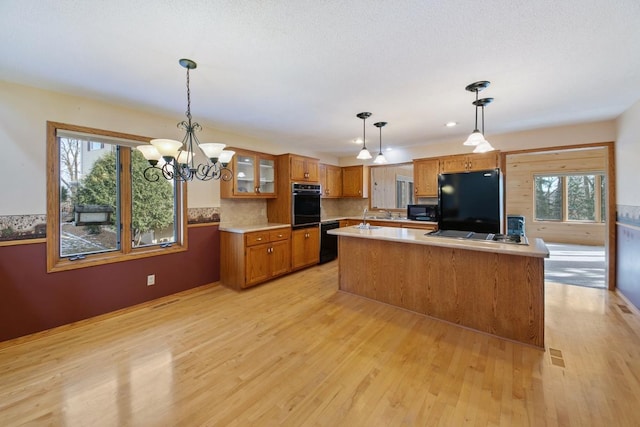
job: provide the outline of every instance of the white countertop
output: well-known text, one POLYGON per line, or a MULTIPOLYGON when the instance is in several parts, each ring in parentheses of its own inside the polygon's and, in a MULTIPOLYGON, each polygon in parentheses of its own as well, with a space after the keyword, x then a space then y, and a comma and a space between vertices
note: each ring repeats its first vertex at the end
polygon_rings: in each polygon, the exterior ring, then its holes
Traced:
POLYGON ((355 226, 351 226, 330 230, 327 233, 340 236, 392 241, 403 243, 429 245, 443 247, 489 252, 494 252, 507 254, 545 258, 549 258, 549 252, 543 240, 538 238, 529 241, 528 245, 522 244, 504 243, 492 241, 474 240, 434 236, 425 235, 425 230, 393 227, 382 227, 370 229, 360 229, 355 226))
POLYGON ((242 234, 245 233, 257 231, 262 231, 275 229, 288 227, 292 226, 290 224, 272 223, 266 223, 247 225, 236 225, 228 223, 221 223, 219 227, 219 231, 223 231, 242 234))

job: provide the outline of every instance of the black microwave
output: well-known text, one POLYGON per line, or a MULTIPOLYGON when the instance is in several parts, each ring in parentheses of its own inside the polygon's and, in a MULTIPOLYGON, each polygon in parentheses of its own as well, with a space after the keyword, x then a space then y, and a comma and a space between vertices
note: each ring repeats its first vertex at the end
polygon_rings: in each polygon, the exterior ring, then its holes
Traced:
POLYGON ((407 218, 411 220, 423 221, 438 222, 438 204, 412 204, 407 206, 407 218))

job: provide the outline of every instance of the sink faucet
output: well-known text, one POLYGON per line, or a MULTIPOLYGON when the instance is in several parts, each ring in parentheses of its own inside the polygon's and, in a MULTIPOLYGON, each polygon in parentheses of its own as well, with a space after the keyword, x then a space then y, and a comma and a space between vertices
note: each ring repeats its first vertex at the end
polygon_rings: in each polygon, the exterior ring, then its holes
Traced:
POLYGON ((366 224, 366 216, 368 212, 368 208, 365 207, 363 213, 363 224, 366 224))

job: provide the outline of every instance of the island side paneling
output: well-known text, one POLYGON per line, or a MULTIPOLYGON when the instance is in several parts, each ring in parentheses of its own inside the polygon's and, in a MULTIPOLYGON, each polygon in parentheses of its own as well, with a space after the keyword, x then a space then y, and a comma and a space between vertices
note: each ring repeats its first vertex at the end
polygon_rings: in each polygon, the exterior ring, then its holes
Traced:
POLYGON ((423 245, 339 236, 339 252, 350 256, 340 256, 339 286, 341 290, 400 307, 473 329, 538 347, 544 347, 544 258, 423 245))

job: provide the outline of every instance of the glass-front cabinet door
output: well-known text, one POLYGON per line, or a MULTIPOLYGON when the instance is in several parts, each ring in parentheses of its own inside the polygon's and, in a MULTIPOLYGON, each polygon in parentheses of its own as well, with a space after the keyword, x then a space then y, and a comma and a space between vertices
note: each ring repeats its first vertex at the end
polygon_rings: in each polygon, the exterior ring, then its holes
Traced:
POLYGON ((275 194, 275 159, 271 158, 259 158, 259 194, 275 194))
POLYGON ((248 155, 236 155, 235 167, 233 171, 236 183, 234 184, 235 193, 242 195, 243 194, 252 194, 258 192, 255 184, 256 180, 255 166, 256 164, 256 156, 248 155))
POLYGON ((231 165, 233 173, 233 179, 227 182, 221 181, 221 198, 266 198, 275 197, 276 193, 276 164, 274 156, 267 154, 244 150, 234 149, 237 153, 233 158, 231 165))

